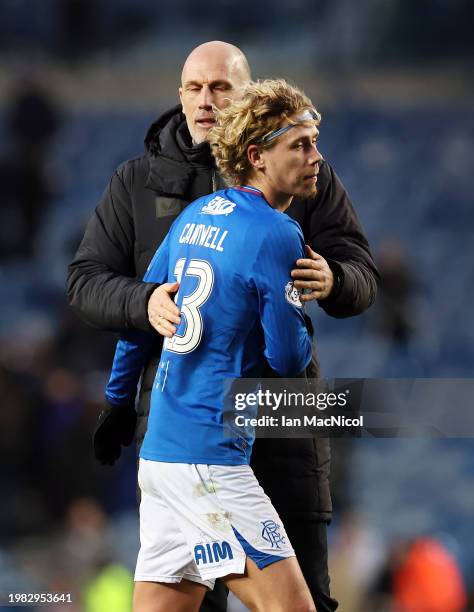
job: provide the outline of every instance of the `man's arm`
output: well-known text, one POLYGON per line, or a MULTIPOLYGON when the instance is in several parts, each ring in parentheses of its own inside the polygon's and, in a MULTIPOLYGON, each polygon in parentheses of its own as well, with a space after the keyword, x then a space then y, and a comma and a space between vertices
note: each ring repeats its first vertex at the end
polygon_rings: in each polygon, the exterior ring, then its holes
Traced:
POLYGON ((79 316, 89 324, 99 328, 117 331, 133 328, 150 331, 147 308, 149 299, 156 288, 157 284, 148 284, 134 278, 136 274, 134 260, 134 238, 135 234, 131 200, 125 164, 117 170, 103 194, 87 226, 83 239, 69 268, 67 279, 67 291, 70 303, 79 316))
POLYGON ((303 230, 306 240, 315 253, 309 253, 310 257, 302 257, 292 275, 295 280, 295 286, 311 290, 313 294, 303 295, 303 302, 318 298, 318 303, 329 315, 340 318, 357 315, 369 308, 375 300, 379 275, 371 255, 368 243, 349 197, 340 180, 327 162, 322 162, 318 178, 318 194, 315 200, 308 205, 307 214, 303 223, 303 230))
POLYGON ((261 246, 254 266, 253 275, 259 299, 260 316, 265 338, 265 356, 270 366, 281 376, 293 376, 302 372, 307 366, 311 358, 312 351, 311 340, 306 327, 303 308, 298 291, 293 287, 290 272, 296 260, 304 255, 304 241, 298 226, 285 218, 280 222, 275 222, 261 246))
POLYGON ((130 330, 121 335, 117 343, 110 377, 106 389, 105 395, 108 402, 113 405, 133 405, 137 391, 138 385, 142 370, 148 361, 153 347, 153 336, 151 332, 145 332, 138 330, 130 330))
POLYGON ((135 409, 135 398, 140 377, 143 368, 148 361, 153 347, 153 337, 151 333, 138 330, 127 330, 117 343, 111 374, 105 393, 105 404, 98 418, 93 435, 93 445, 95 458, 103 465, 112 465, 120 457, 122 446, 128 446, 132 443, 135 431, 137 416, 135 409))
MULTIPOLYGON (((100 463, 112 465, 121 454, 121 445, 127 446, 131 443, 135 431, 136 415, 134 404, 138 385, 142 371, 148 362, 152 353, 155 340, 153 333, 140 330, 126 330, 121 336, 116 346, 112 369, 105 393, 105 406, 100 415, 93 436, 94 452, 97 459, 100 463)), ((151 262, 144 278, 144 283, 163 283, 167 280, 168 264, 168 250, 169 240, 167 236, 151 262)))
MULTIPOLYGON (((141 330, 128 330, 122 334, 120 339, 117 343, 111 374, 106 389, 106 398, 112 404, 128 404, 134 401, 142 369, 147 363, 150 357, 154 342, 156 338, 152 332, 145 332, 141 330)), ((168 272, 169 244, 169 233, 151 261, 143 279, 145 283, 163 283, 167 280, 168 272)))

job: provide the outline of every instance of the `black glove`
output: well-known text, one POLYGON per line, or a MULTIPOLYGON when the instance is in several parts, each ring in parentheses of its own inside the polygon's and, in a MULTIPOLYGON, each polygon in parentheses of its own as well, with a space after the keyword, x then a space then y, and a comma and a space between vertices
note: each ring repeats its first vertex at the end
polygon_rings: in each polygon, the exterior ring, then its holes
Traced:
POLYGON ((101 411, 93 433, 93 442, 94 454, 96 458, 101 464, 108 465, 113 465, 119 457, 121 453, 121 445, 128 446, 132 443, 135 431, 137 416, 134 406, 126 405, 114 405, 106 400, 104 409, 101 411))

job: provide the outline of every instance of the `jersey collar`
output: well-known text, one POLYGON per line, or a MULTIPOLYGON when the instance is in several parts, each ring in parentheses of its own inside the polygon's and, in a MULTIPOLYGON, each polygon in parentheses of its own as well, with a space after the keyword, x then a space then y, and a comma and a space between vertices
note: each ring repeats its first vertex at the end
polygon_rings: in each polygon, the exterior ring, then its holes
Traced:
POLYGON ((242 185, 244 186, 236 186, 235 189, 246 192, 256 195, 265 199, 263 193, 258 189, 252 186, 246 185, 242 185))
POLYGON ((233 187, 236 189, 243 192, 252 193, 252 194, 262 198, 266 204, 274 210, 276 210, 268 201, 265 197, 262 191, 255 187, 248 185, 242 185, 244 186, 239 186, 233 187))

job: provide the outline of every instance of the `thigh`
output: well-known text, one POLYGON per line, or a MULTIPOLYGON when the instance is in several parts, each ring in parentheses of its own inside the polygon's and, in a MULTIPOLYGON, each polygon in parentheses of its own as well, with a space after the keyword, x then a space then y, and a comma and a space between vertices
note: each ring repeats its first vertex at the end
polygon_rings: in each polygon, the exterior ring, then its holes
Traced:
POLYGON ((305 521, 284 519, 284 523, 293 546, 303 574, 319 612, 331 612, 337 609, 337 601, 330 596, 330 580, 328 569, 327 526, 326 521, 305 521))
POLYGON ((296 558, 292 557, 277 562, 261 570, 251 559, 247 559, 245 576, 229 576, 223 579, 226 585, 250 610, 272 610, 272 612, 291 612, 297 610, 315 610, 313 601, 296 558))
POLYGON ((175 584, 169 584, 150 582, 136 582, 134 591, 133 606, 133 612, 168 612, 172 610, 174 612, 197 612, 206 592, 206 586, 185 580, 183 580, 179 583, 175 584))

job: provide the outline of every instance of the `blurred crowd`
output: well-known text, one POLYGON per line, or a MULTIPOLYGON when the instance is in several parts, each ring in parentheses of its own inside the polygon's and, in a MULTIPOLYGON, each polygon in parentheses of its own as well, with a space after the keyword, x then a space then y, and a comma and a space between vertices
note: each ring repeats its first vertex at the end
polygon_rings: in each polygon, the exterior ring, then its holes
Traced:
POLYGON ((35 80, 26 80, 17 84, 5 112, 6 145, 0 158, 0 180, 3 188, 0 224, 9 231, 2 231, 0 242, 0 261, 6 261, 20 257, 31 258, 39 225, 53 197, 53 188, 47 174, 47 166, 51 142, 60 124, 60 115, 51 98, 35 80))
POLYGON ((383 0, 383 11, 379 2, 372 0, 359 1, 356 9, 352 0, 320 0, 316 5, 310 0, 275 0, 272 4, 256 3, 251 0, 208 0, 205 5, 197 5, 191 0, 180 0, 164 7, 148 0, 44 0, 40 4, 34 0, 3 0, 0 4, 0 51, 17 54, 27 51, 58 59, 73 66, 89 60, 97 52, 123 48, 150 34, 164 38, 171 35, 175 40, 193 30, 208 31, 217 28, 222 39, 240 38, 245 43, 260 39, 269 44, 277 35, 281 38, 295 33, 300 40, 307 35, 314 40, 305 40, 305 44, 313 44, 319 55, 346 68, 357 62, 380 63, 415 62, 424 64, 472 55, 473 43, 469 25, 473 18, 474 9, 470 0, 417 0, 383 0))

